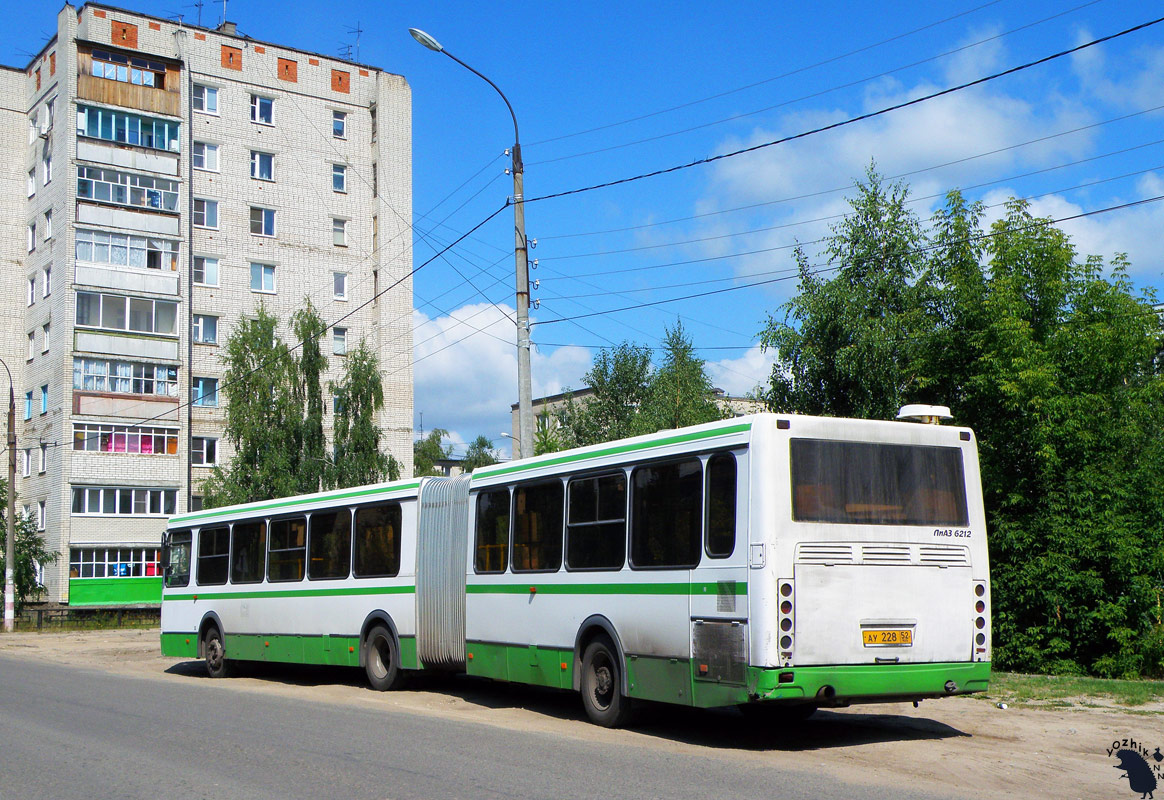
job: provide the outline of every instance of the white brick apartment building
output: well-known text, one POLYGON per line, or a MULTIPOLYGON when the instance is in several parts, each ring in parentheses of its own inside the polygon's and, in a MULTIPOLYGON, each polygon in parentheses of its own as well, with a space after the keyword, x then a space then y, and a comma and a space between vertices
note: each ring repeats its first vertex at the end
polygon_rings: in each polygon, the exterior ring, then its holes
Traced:
POLYGON ((18 506, 36 519, 62 560, 46 570, 47 599, 85 606, 156 602, 161 594, 156 552, 167 515, 200 506, 200 485, 212 464, 229 458, 217 385, 223 379, 219 351, 238 322, 262 303, 285 323, 309 295, 327 322, 354 311, 327 336, 328 380, 340 377, 343 351, 363 338, 379 353, 385 390, 384 446, 411 475, 411 121, 410 90, 404 78, 375 68, 240 36, 230 24, 207 30, 92 3, 78 9, 66 4, 58 14, 56 34, 24 68, 0 67, 0 356, 12 370, 17 402, 18 506))

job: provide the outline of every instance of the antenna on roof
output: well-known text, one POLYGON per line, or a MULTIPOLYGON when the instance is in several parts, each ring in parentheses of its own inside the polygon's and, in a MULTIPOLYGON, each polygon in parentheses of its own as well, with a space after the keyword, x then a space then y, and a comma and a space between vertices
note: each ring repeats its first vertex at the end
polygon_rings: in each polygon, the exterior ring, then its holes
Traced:
MULTIPOLYGON (((347 33, 356 35, 355 48, 355 59, 358 63, 360 59, 360 42, 361 36, 364 31, 360 26, 360 22, 358 20, 355 28, 348 28, 347 33)), ((347 45, 348 55, 348 59, 351 60, 352 45, 347 45)))

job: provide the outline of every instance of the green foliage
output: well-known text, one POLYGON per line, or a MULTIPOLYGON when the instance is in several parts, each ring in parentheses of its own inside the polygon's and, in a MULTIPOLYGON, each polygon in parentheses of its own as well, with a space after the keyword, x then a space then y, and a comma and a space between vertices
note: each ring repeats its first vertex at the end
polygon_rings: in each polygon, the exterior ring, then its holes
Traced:
POLYGON ((498 461, 493 442, 484 435, 479 435, 467 448, 465 457, 462 463, 462 470, 467 473, 478 468, 494 464, 498 461))
POLYGON ((202 486, 205 507, 235 504, 378 481, 391 474, 394 459, 379 452, 379 433, 374 414, 383 404, 382 386, 375 357, 361 344, 345 361, 343 378, 329 387, 341 396, 341 413, 336 416, 336 452, 343 454, 342 464, 328 460, 323 429, 324 402, 321 379, 328 363, 319 346, 327 327, 309 301, 292 318, 292 330, 298 340, 298 358, 279 337, 277 318, 260 306, 254 318, 244 318, 231 334, 220 357, 226 367, 220 391, 220 401, 225 400, 225 436, 235 448, 235 456, 227 466, 216 466, 202 486))
POLYGON ((903 237, 905 191, 898 186, 886 191, 872 171, 858 191, 854 218, 839 225, 829 251, 840 271, 827 281, 809 273, 801 252, 801 293, 785 306, 785 323, 769 322, 764 343, 779 348, 768 401, 779 410, 888 418, 906 401, 949 404, 956 420, 977 430, 990 541, 995 662, 1001 669, 1117 676, 1164 675, 1164 627, 1160 612, 1164 576, 1164 380, 1160 373, 1161 325, 1148 297, 1135 296, 1122 256, 1105 266, 1099 258, 1077 259, 1068 237, 1016 199, 986 234, 981 230, 982 209, 952 192, 927 233, 916 230, 903 237))
POLYGON ((442 440, 448 436, 448 431, 440 428, 435 428, 425 437, 414 442, 414 477, 421 477, 438 475, 442 474, 436 467, 436 462, 451 457, 452 449, 451 445, 441 445, 442 440))
MULTIPOLYGON (((13 577, 15 596, 15 610, 18 614, 29 598, 39 595, 46 588, 37 579, 38 565, 43 568, 58 561, 60 553, 48 550, 43 536, 36 529, 35 522, 30 518, 18 513, 15 517, 14 530, 14 560, 13 577)), ((0 537, 6 538, 7 481, 0 479, 0 509, 4 509, 3 518, 0 522, 0 537)), ((6 546, 0 544, 0 576, 4 575, 6 570, 6 546)))
POLYGON ((555 452, 564 449, 562 431, 557 419, 543 416, 538 418, 535 432, 534 455, 542 455, 555 452))
POLYGON ((649 349, 627 342, 599 352, 584 380, 594 391, 593 395, 578 401, 568 396, 565 408, 556 415, 558 425, 552 433, 559 448, 594 444, 621 438, 720 419, 722 415, 714 400, 714 388, 706 374, 704 361, 695 356, 692 342, 680 323, 673 329, 667 329, 662 363, 658 369, 652 370, 649 349))
POLYGON ((345 360, 343 377, 338 383, 330 382, 328 386, 336 399, 336 410, 334 422, 335 457, 328 475, 328 486, 338 488, 375 483, 388 479, 395 480, 400 477, 400 468, 396 459, 380 451, 380 429, 376 422, 377 412, 383 407, 384 399, 377 355, 361 340, 357 347, 349 352, 345 360))

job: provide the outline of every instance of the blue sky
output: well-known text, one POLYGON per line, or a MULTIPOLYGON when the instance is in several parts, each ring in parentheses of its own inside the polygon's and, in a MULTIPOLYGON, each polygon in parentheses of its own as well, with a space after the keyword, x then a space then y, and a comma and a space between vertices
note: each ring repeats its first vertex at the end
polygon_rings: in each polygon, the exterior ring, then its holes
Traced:
MULTIPOLYGON (((501 206, 513 189, 502 151, 513 142, 505 105, 484 82, 449 59, 416 45, 406 29, 419 26, 503 88, 516 109, 523 143, 527 199, 678 165, 837 122, 1000 71, 1148 21, 1159 13, 1149 4, 1111 0, 854 3, 827 2, 640 3, 383 3, 345 6, 313 0, 231 0, 227 15, 249 36, 329 54, 359 40, 359 60, 405 76, 413 89, 414 262, 418 265, 501 206)), ((1057 218, 1164 194, 1164 134, 1160 134, 1164 93, 1164 23, 1021 73, 885 115, 754 153, 608 189, 526 204, 527 235, 538 240, 533 338, 534 396, 579 387, 596 349, 629 340, 655 348, 668 326, 682 320, 719 386, 738 394, 766 381, 770 362, 755 344, 766 319, 796 290, 793 279, 748 288, 744 284, 787 275, 797 240, 817 263, 818 242, 845 207, 854 180, 872 160, 886 176, 906 175, 919 215, 928 218, 951 187, 987 204, 992 219, 1009 196, 1030 196, 1036 213, 1057 218), (734 291, 621 311, 612 310, 731 286, 734 291)), ((416 426, 448 428, 458 449, 482 432, 508 453, 509 405, 516 400, 512 216, 507 209, 448 254, 419 270, 415 280, 416 426)), ((1064 223, 1081 254, 1128 253, 1136 286, 1155 290, 1162 276, 1164 202, 1064 223)), ((50 30, 59 3, 27 0, 8 8, 0 62, 22 67, 50 30)), ((130 9, 196 21, 198 9, 180 0, 125 0, 130 9)), ((221 20, 222 2, 202 7, 202 24, 213 27, 221 20)))

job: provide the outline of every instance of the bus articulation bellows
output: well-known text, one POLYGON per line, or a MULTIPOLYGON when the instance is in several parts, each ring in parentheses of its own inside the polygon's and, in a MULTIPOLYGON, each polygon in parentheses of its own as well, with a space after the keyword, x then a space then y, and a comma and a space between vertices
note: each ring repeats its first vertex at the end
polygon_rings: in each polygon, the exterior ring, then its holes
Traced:
POLYGON ((625 723, 632 701, 640 699, 706 707, 729 706, 800 718, 823 706, 939 697, 986 690, 990 671, 990 584, 976 442, 970 429, 929 424, 758 414, 486 467, 456 478, 423 478, 193 512, 171 518, 163 543, 166 574, 162 608, 162 652, 170 657, 205 658, 211 676, 226 675, 231 661, 278 661, 363 667, 374 689, 394 689, 413 670, 450 670, 499 680, 578 690, 590 719, 607 727, 625 723))

